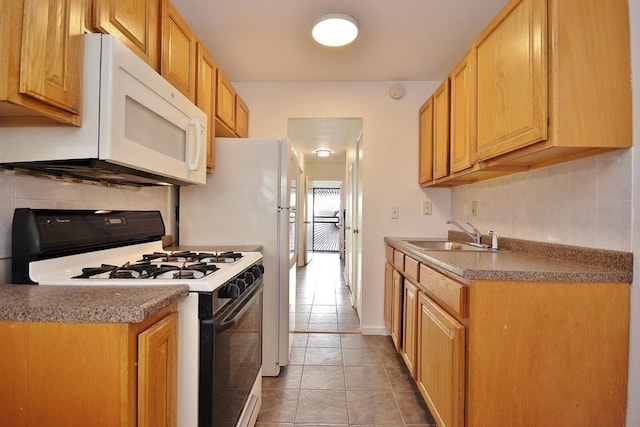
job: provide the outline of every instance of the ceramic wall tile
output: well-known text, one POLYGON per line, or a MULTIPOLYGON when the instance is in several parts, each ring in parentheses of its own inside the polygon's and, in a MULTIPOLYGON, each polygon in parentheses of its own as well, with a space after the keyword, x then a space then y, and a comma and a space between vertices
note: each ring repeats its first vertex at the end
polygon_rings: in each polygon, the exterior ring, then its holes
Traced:
POLYGON ((15 187, 16 177, 12 175, 0 173, 0 198, 11 198, 15 197, 15 187))
POLYGON ((619 201, 631 199, 631 186, 632 180, 630 179, 631 173, 631 150, 620 150, 602 155, 598 159, 597 167, 598 187, 598 201, 619 201))
POLYGON ((11 244, 10 233, 14 209, 21 207, 48 209, 107 209, 112 210, 125 209, 160 210, 167 225, 170 213, 169 202, 169 189, 165 187, 147 187, 135 189, 106 187, 92 184, 81 184, 24 176, 18 176, 0 173, 0 259, 11 257, 11 244))
POLYGON ((631 150, 620 150, 543 168, 536 169, 478 183, 452 188, 452 216, 460 223, 471 222, 484 232, 491 229, 504 236, 532 240, 627 251, 631 250, 631 150), (464 207, 473 201, 478 202, 478 214, 474 217, 465 214, 464 207))

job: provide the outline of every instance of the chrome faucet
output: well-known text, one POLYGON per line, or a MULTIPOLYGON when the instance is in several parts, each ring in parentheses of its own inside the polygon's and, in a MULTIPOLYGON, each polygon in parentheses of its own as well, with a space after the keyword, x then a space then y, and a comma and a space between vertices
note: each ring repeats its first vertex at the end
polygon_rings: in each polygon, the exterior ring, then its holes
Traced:
POLYGON ((482 233, 474 226, 471 223, 467 222, 467 223, 473 230, 473 232, 468 231, 467 229, 458 223, 452 220, 447 220, 446 224, 452 224, 456 226, 463 232, 473 239, 473 244, 477 246, 482 246, 481 241, 482 233))

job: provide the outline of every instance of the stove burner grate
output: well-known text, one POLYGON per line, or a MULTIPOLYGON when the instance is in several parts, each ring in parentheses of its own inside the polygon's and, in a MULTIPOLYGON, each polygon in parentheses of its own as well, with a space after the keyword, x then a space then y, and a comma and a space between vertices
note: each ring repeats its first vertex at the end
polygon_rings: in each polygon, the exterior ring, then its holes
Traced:
POLYGON ((195 279, 203 277, 212 273, 220 269, 215 264, 211 264, 204 262, 197 262, 189 264, 186 262, 181 266, 165 264, 153 264, 149 259, 135 264, 127 263, 120 267, 113 265, 103 264, 99 267, 87 267, 82 269, 82 274, 72 277, 75 279, 88 279, 97 277, 108 272, 108 279, 157 279, 155 278, 195 279), (170 277, 164 274, 174 272, 170 277))

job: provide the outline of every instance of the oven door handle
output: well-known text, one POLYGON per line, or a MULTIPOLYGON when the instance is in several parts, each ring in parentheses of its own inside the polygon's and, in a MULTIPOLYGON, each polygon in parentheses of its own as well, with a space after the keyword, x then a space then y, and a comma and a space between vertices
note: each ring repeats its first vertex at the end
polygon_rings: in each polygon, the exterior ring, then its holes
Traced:
POLYGON ((237 307, 224 318, 215 328, 216 333, 222 332, 234 326, 250 307, 253 300, 255 296, 259 295, 262 290, 263 285, 262 281, 259 283, 255 283, 252 290, 253 294, 244 299, 243 303, 237 307))

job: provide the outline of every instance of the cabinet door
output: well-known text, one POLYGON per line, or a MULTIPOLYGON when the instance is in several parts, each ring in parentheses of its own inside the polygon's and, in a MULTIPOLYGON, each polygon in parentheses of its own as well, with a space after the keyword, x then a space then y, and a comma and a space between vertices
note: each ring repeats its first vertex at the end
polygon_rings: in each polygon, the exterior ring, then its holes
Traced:
POLYGON ((197 76, 196 99, 196 104, 207 116, 207 131, 208 135, 207 156, 207 173, 213 170, 215 162, 215 148, 214 144, 215 126, 214 122, 215 110, 215 96, 216 74, 217 66, 213 59, 199 42, 197 45, 197 76))
POLYGON ((417 379, 418 387, 426 401, 438 425, 442 427, 462 427, 464 423, 464 390, 465 368, 465 331, 463 326, 424 294, 420 294, 419 305, 417 379))
POLYGON ((470 51, 455 68, 451 74, 450 79, 450 170, 451 174, 471 167, 471 149, 475 140, 475 51, 470 51))
POLYGON ((248 128, 249 112, 248 108, 240 96, 236 94, 236 112, 235 131, 238 137, 244 138, 248 137, 248 128))
POLYGON ((542 140, 547 139, 547 75, 546 0, 521 0, 513 2, 498 15, 491 25, 479 36, 474 45, 477 61, 477 139, 474 156, 475 160, 487 159, 542 140))
POLYGON ((398 271, 394 269, 392 275, 392 297, 391 336, 394 344, 397 351, 400 351, 402 344, 402 316, 403 294, 403 276, 398 271))
POLYGON ((393 294, 393 267, 388 261, 385 265, 384 293, 384 320, 387 328, 391 333, 392 306, 393 302, 392 300, 393 294))
POLYGON ((434 141, 433 128, 433 97, 430 97, 422 106, 419 113, 419 184, 425 184, 433 180, 433 145, 434 141))
POLYGON ((20 91, 45 103, 79 115, 81 108, 82 52, 82 40, 80 36, 83 26, 83 4, 81 0, 25 0, 22 45, 20 84, 20 91))
POLYGON ((172 313, 143 332, 138 335, 138 427, 171 427, 176 426, 177 370, 177 337, 178 317, 177 313, 172 313))
POLYGON ((418 288, 410 280, 405 280, 404 293, 403 322, 403 327, 402 331, 403 337, 403 344, 401 354, 412 377, 416 377, 417 334, 418 302, 418 288))
POLYGON ((434 179, 446 177, 449 173, 449 79, 448 76, 436 90, 433 95, 434 103, 434 179))
POLYGON ((130 49, 147 62, 153 68, 159 71, 159 46, 160 24, 160 0, 131 0, 127 1, 109 0, 93 0, 94 22, 94 28, 99 31, 113 35, 130 49))
POLYGON ((162 39, 161 62, 161 73, 166 79, 192 101, 195 101, 196 73, 196 38, 193 32, 180 15, 172 4, 167 0, 163 0, 162 7, 162 39))
MULTIPOLYGON (((216 117, 227 129, 227 130, 232 132, 235 127, 236 116, 235 115, 235 98, 236 94, 235 89, 227 79, 220 69, 217 70, 216 93, 216 117)), ((227 135, 223 132, 219 133, 218 129, 216 129, 216 136, 233 136, 231 135, 227 135)))

